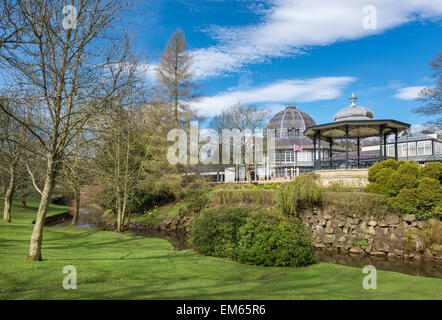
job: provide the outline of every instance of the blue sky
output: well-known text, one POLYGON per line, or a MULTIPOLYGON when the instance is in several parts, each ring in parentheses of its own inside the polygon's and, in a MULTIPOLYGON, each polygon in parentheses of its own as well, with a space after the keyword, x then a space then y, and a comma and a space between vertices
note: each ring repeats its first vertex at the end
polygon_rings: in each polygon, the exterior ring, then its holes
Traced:
MULTIPOLYGON (((317 123, 330 122, 339 109, 349 105, 348 97, 354 92, 359 99, 356 104, 370 108, 377 118, 392 118, 413 124, 425 123, 430 118, 420 117, 410 111, 419 104, 414 99, 420 87, 433 85, 429 63, 442 48, 441 34, 442 0, 373 0, 369 1, 351 0, 266 0, 262 1, 246 0, 161 0, 139 2, 130 17, 130 25, 140 50, 151 56, 148 65, 154 69, 159 54, 175 29, 179 27, 184 31, 194 58, 194 72, 198 82, 204 89, 205 97, 194 106, 203 114, 213 116, 234 102, 251 103, 271 108, 273 112, 279 111, 289 104, 295 104, 302 110, 313 116, 317 123), (364 29, 364 21, 372 23, 364 29), (373 8, 376 9, 376 19, 373 18, 373 8)), ((152 78, 152 72, 146 72, 147 78, 152 78)))

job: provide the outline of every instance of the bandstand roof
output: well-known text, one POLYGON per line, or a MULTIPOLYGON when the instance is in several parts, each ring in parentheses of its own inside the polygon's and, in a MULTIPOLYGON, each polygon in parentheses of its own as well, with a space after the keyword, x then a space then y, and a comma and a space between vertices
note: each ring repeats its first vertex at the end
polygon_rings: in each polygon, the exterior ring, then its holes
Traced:
POLYGON ((410 124, 391 119, 382 119, 378 120, 350 120, 334 122, 313 126, 308 127, 304 132, 305 137, 306 136, 312 137, 320 132, 321 138, 346 138, 346 128, 348 125, 349 138, 364 138, 378 136, 381 134, 392 134, 397 130, 398 133, 407 129, 410 128, 410 124))
POLYGON ((355 103, 357 99, 352 93, 352 97, 349 98, 351 105, 340 110, 334 117, 334 122, 317 125, 308 126, 304 132, 304 136, 313 137, 318 134, 320 134, 321 139, 332 138, 345 138, 347 129, 348 127, 348 138, 364 138, 376 136, 383 134, 389 135, 390 134, 403 131, 409 128, 410 124, 391 119, 373 119, 374 116, 372 111, 364 107, 357 106, 355 103))

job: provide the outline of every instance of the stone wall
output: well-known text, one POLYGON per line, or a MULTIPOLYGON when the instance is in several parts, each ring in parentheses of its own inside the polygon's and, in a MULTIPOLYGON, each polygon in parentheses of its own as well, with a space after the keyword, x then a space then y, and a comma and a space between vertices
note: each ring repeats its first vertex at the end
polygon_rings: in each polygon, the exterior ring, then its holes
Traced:
POLYGON ((422 247, 422 243, 418 237, 419 231, 425 227, 425 223, 421 221, 417 221, 413 215, 408 215, 402 218, 394 214, 387 214, 383 217, 369 216, 363 216, 352 214, 345 214, 332 207, 324 207, 326 208, 304 209, 301 213, 301 218, 308 227, 313 236, 313 241, 316 248, 328 250, 337 250, 343 253, 369 255, 381 258, 396 259, 410 259, 419 260, 423 259, 442 260, 442 251, 422 247))
POLYGON ((325 186, 329 186, 336 182, 343 183, 345 185, 355 187, 365 187, 368 183, 368 169, 334 169, 332 170, 320 170, 312 171, 316 174, 319 175, 321 183, 325 186))

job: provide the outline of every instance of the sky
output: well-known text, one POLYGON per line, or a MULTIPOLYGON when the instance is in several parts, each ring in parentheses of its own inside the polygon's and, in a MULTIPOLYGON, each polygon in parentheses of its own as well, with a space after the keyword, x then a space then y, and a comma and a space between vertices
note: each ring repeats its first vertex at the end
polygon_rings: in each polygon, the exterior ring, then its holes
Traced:
POLYGON ((357 105, 369 108, 377 119, 394 119, 416 125, 427 122, 430 118, 416 115, 411 110, 421 104, 414 100, 422 87, 435 85, 429 63, 442 49, 442 0, 283 0, 166 0, 146 1, 138 0, 135 8, 127 17, 139 50, 150 58, 146 62, 146 79, 153 82, 155 65, 171 34, 179 27, 183 30, 193 57, 193 72, 197 83, 203 87, 204 97, 192 105, 202 114, 209 117, 238 102, 270 108, 273 114, 282 110, 288 105, 295 105, 312 116, 318 124, 333 121, 334 114, 351 103, 347 99, 354 93, 358 98, 357 105))

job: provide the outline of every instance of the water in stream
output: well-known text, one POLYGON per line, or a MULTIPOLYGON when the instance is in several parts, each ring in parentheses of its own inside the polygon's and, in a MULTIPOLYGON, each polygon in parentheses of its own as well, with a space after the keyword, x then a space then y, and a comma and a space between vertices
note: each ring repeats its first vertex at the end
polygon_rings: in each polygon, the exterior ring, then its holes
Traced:
MULTIPOLYGON (((366 256, 342 254, 336 251, 324 251, 316 250, 319 262, 336 264, 354 267, 362 268, 367 265, 373 265, 379 270, 393 271, 412 275, 429 277, 442 278, 442 264, 432 261, 387 260, 385 259, 374 258, 366 256)), ((187 241, 187 234, 180 232, 161 231, 149 230, 139 231, 131 230, 130 234, 153 238, 160 238, 169 241, 173 246, 174 250, 184 250, 189 248, 187 241)), ((81 208, 77 227, 82 228, 95 228, 97 219, 100 213, 89 209, 81 208)), ((71 219, 67 219, 50 226, 54 227, 65 227, 71 225, 71 219)))

